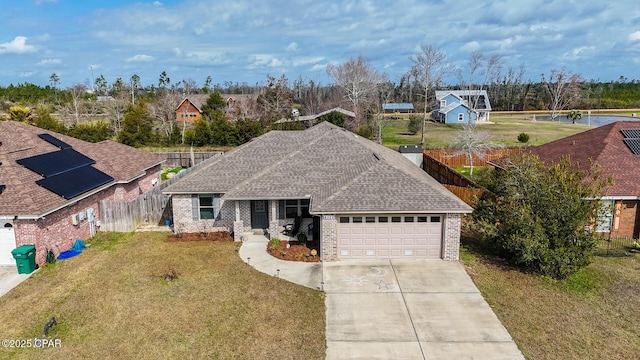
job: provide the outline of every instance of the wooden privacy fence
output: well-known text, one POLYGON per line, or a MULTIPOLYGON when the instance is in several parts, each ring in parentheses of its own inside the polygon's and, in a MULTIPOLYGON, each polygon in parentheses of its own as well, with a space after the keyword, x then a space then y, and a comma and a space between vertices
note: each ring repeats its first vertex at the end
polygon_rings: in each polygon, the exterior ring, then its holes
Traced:
POLYGON ((423 154, 423 169, 430 175, 458 197, 469 205, 473 205, 474 198, 481 196, 485 189, 478 185, 476 183, 457 172, 445 164, 433 158, 425 151, 423 154))
POLYGON ((194 165, 200 164, 202 162, 212 157, 223 154, 224 153, 220 151, 212 152, 193 152, 193 165, 192 163, 191 152, 177 152, 154 152, 157 154, 166 158, 165 166, 174 167, 179 167, 188 168, 194 165))
MULTIPOLYGON (((424 154, 450 167, 457 167, 470 166, 469 160, 466 155, 452 155, 456 152, 455 150, 441 149, 435 150, 424 150, 424 154)), ((475 155, 473 159, 474 166, 487 166, 487 161, 494 161, 508 155, 523 152, 524 148, 512 148, 508 149, 500 149, 488 150, 483 158, 481 158, 475 155)))
POLYGON ((171 209, 170 196, 162 194, 163 189, 183 177, 215 160, 216 154, 197 164, 176 174, 173 178, 163 182, 149 191, 128 202, 103 200, 99 202, 100 213, 101 231, 108 231, 127 232, 134 231, 141 223, 160 224, 164 224, 164 220, 171 218, 171 209))

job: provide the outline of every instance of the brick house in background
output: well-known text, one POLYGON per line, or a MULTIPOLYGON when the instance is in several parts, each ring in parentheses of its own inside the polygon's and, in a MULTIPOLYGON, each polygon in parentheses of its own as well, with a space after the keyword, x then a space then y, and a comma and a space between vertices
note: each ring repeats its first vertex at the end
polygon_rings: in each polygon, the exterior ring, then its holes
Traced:
POLYGON ((158 181, 163 157, 112 141, 105 141, 94 144, 14 121, 0 121, 0 204, 0 265, 16 265, 10 251, 21 245, 33 243, 36 247, 36 260, 39 265, 44 264, 48 248, 57 254, 72 247, 74 240, 90 238, 100 228, 99 200, 128 201, 151 189, 158 181))
POLYGON ((175 111, 176 119, 179 122, 184 122, 193 123, 202 117, 202 107, 206 102, 210 95, 208 94, 196 94, 194 95, 190 95, 184 98, 182 102, 178 106, 175 111))
POLYGON ((584 167, 590 167, 590 161, 600 166, 604 177, 612 176, 615 184, 607 190, 607 194, 601 200, 611 210, 602 213, 597 222, 597 231, 616 237, 629 237, 638 238, 640 234, 640 177, 637 172, 640 167, 640 121, 619 121, 532 148, 530 151, 546 163, 557 162, 564 156, 568 156, 572 162, 584 167))
MULTIPOLYGON (((202 117, 203 112, 202 109, 211 94, 194 94, 186 96, 175 110, 176 121, 181 122, 185 121, 189 123, 193 123, 202 117)), ((243 116, 243 112, 245 112, 252 108, 257 96, 249 94, 221 94, 222 99, 226 102, 226 107, 224 110, 225 115, 228 120, 232 120, 240 116, 243 116)))

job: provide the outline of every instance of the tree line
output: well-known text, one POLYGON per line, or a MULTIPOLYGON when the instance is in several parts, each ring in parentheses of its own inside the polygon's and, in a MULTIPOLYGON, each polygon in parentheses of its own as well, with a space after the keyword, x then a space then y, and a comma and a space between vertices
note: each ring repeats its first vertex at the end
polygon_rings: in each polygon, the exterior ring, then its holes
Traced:
POLYGON ((102 74, 93 80, 63 88, 59 88, 60 78, 55 73, 51 75, 49 85, 43 86, 27 83, 0 87, 0 109, 9 117, 95 141, 106 138, 114 138, 140 146, 145 145, 182 145, 187 144, 233 146, 272 129, 302 129, 306 124, 295 122, 282 123, 277 120, 292 119, 292 108, 302 115, 311 115, 335 107, 342 107, 355 113, 355 119, 346 119, 344 126, 366 137, 380 139, 385 120, 381 104, 392 102, 412 103, 419 113, 424 113, 424 124, 434 104, 436 90, 474 89, 487 91, 493 110, 517 111, 546 110, 554 117, 562 110, 573 108, 596 109, 619 108, 640 108, 640 81, 621 77, 615 81, 584 80, 582 76, 565 69, 553 69, 546 75, 542 74, 539 81, 524 80, 525 67, 503 69, 499 56, 486 58, 479 52, 472 53, 464 68, 456 68, 448 61, 445 53, 429 45, 422 45, 421 50, 410 58, 412 65, 397 83, 390 81, 387 75, 378 71, 363 57, 352 58, 341 64, 329 64, 326 70, 334 83, 324 84, 300 77, 291 82, 284 74, 277 76, 268 75, 263 83, 250 84, 227 81, 215 84, 209 75, 200 87, 192 78, 174 82, 165 71, 161 72, 156 83, 144 86, 140 77, 134 73, 128 80, 118 78, 109 83, 102 74), (221 96, 220 104, 209 109, 196 124, 186 126, 176 118, 175 110, 185 97, 200 94, 221 96), (244 100, 234 105, 232 112, 225 100, 239 94, 244 100), (130 137, 131 128, 148 129, 149 133, 141 137, 130 137))

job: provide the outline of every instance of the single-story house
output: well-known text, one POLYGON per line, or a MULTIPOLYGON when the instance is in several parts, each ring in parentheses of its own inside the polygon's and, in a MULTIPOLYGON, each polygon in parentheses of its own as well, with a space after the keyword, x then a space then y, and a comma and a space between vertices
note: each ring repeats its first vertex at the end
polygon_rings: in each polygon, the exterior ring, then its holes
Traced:
POLYGON ((382 106, 384 114, 391 113, 413 113, 414 109, 414 107, 412 103, 386 103, 382 104, 382 106))
POLYGON ((112 141, 91 143, 15 121, 0 121, 0 265, 16 265, 10 251, 21 245, 32 244, 36 245, 36 262, 41 265, 45 262, 47 249, 53 251, 56 256, 61 252, 70 249, 76 239, 86 239, 92 236, 100 226, 100 213, 98 204, 101 200, 128 201, 151 189, 159 181, 160 167, 164 159, 158 155, 140 150, 112 141))
POLYGON ((207 165, 167 187, 162 193, 172 195, 174 228, 175 232, 232 231, 236 240, 241 241, 244 233, 262 229, 271 237, 284 237, 283 229, 297 217, 302 219, 301 229, 319 241, 321 259, 325 261, 349 259, 402 258, 439 258, 451 260, 458 260, 459 250, 461 215, 473 210, 416 165, 399 153, 327 122, 323 122, 304 131, 271 131, 218 157, 207 165))
POLYGON ((432 115, 432 119, 438 122, 450 124, 462 124, 470 122, 476 122, 489 121, 491 106, 486 90, 448 90, 446 91, 436 91, 436 101, 432 115))
POLYGON ((280 119, 275 122, 276 124, 280 124, 294 122, 313 122, 317 119, 321 117, 330 113, 335 112, 343 114, 347 119, 355 119, 355 113, 351 111, 344 109, 340 107, 335 107, 328 110, 323 111, 317 114, 307 115, 299 115, 299 111, 293 111, 298 109, 293 109, 291 118, 286 118, 280 119))
POLYGON ((614 185, 609 188, 606 194, 601 200, 607 205, 610 211, 603 212, 597 222, 597 232, 606 233, 616 237, 629 237, 638 238, 640 234, 640 177, 637 172, 640 167, 640 121, 620 121, 611 124, 605 125, 532 148, 530 151, 546 163, 558 162, 563 156, 568 156, 572 162, 577 164, 581 167, 590 167, 592 162, 600 166, 603 175, 613 177, 614 185))

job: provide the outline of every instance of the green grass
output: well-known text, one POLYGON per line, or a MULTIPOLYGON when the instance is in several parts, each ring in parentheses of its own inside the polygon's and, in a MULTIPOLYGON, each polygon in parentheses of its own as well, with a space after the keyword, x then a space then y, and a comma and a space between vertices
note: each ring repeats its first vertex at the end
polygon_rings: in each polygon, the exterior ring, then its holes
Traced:
POLYGON ((62 348, 40 349, 0 349, 0 358, 31 359, 85 359, 89 358, 138 359, 214 358, 219 359, 320 359, 325 357, 325 315, 324 296, 322 292, 302 287, 256 271, 241 261, 234 242, 166 242, 167 233, 101 233, 89 243, 89 248, 79 256, 42 269, 0 299, 0 333, 4 339, 27 339, 42 338, 43 324, 54 315, 59 323, 50 330, 50 339, 61 339, 62 348), (179 277, 170 283, 163 279, 171 268, 179 277))
MULTIPOLYGON (((477 126, 480 131, 488 131, 492 136, 494 143, 510 147, 516 146, 539 145, 564 137, 588 130, 592 128, 586 125, 562 123, 546 121, 531 121, 531 114, 522 113, 513 115, 509 114, 491 114, 491 124, 485 124, 477 126), (530 137, 529 143, 522 143, 517 140, 518 135, 523 132, 527 133, 530 137)), ((462 125, 443 124, 428 122, 425 127, 425 149, 436 149, 450 147, 453 139, 461 129, 462 125)), ((411 135, 407 133, 408 120, 389 120, 387 126, 383 128, 383 144, 394 149, 401 145, 411 145, 420 143, 421 133, 411 135)))
POLYGON ((593 263, 570 278, 560 281, 521 272, 510 267, 500 260, 487 256, 472 247, 461 250, 461 256, 474 282, 528 359, 636 359, 640 351, 640 255, 621 257, 595 257, 593 263))
POLYGON ((182 170, 184 168, 180 167, 177 167, 173 168, 167 168, 162 170, 161 175, 161 179, 162 181, 166 181, 168 179, 167 175, 170 173, 176 174, 182 170))

